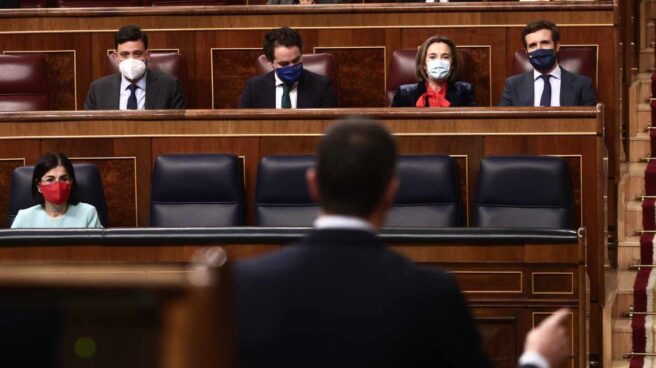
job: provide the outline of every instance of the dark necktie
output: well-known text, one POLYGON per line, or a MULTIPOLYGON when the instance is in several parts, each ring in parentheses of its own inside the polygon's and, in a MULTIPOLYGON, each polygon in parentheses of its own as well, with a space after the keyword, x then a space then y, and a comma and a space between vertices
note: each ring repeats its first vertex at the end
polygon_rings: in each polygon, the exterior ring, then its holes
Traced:
POLYGON ((281 108, 286 109, 288 109, 292 107, 291 103, 290 94, 290 86, 285 83, 282 84, 283 92, 283 93, 281 101, 281 108))
POLYGON ((551 88, 550 79, 551 75, 547 74, 543 74, 539 77, 542 78, 544 82, 544 87, 542 95, 540 101, 540 106, 551 106, 551 88))
POLYGON ((135 91, 138 88, 136 84, 131 84, 127 87, 131 92, 131 93, 128 99, 127 104, 127 109, 132 110, 136 110, 138 107, 136 95, 135 91))

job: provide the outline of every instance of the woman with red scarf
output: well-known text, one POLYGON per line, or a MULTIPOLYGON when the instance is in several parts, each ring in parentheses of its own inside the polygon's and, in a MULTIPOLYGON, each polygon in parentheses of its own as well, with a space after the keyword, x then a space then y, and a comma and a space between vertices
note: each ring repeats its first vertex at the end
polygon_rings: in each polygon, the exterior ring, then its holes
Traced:
POLYGON ((453 41, 443 36, 432 36, 421 45, 416 56, 416 73, 419 83, 402 85, 398 87, 391 107, 444 107, 475 106, 473 88, 470 83, 457 81, 462 65, 461 57, 453 41))
POLYGON ((34 169, 31 188, 34 201, 36 205, 19 211, 11 227, 17 228, 102 228, 95 206, 78 201, 78 196, 74 170, 71 161, 64 155, 60 153, 48 153, 39 159, 34 169))

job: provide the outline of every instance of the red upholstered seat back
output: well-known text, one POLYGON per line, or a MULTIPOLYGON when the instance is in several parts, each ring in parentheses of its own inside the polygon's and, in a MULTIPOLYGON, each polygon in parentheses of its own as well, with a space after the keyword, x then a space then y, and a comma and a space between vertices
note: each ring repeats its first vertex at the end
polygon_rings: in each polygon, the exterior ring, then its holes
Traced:
MULTIPOLYGON (((391 106, 396 90, 400 85, 417 83, 415 61, 418 49, 398 49, 393 52, 391 64, 388 71, 387 82, 387 89, 386 94, 388 106, 391 106)), ((459 49, 463 64, 463 68, 460 80, 474 84, 474 78, 476 71, 476 66, 470 61, 469 49, 465 48, 459 49)))
MULTIPOLYGON (((332 82, 334 91, 338 101, 340 101, 341 90, 339 81, 337 64, 333 55, 326 53, 318 53, 316 54, 303 54, 303 60, 304 68, 312 72, 329 77, 332 82)), ((265 55, 260 55, 256 63, 256 74, 259 75, 265 74, 273 70, 271 65, 265 55)))
POLYGON ((50 110, 50 100, 45 58, 43 54, 33 53, 28 54, 12 55, 0 54, 0 111, 23 111, 46 110, 50 110))
MULTIPOLYGON (((149 70, 160 71, 175 76, 181 84, 186 96, 190 96, 187 89, 187 81, 188 77, 185 60, 183 55, 175 52, 161 52, 151 51, 150 58, 147 66, 149 70)), ((106 74, 111 74, 119 72, 116 61, 115 54, 111 53, 107 56, 106 70, 106 74)))
MULTIPOLYGON (((559 53, 559 64, 565 69, 570 72, 586 76, 592 79, 594 85, 596 86, 597 82, 597 46, 561 46, 559 53)), ((532 65, 528 62, 528 57, 524 49, 516 51, 513 58, 512 75, 519 74, 533 70, 532 65)))

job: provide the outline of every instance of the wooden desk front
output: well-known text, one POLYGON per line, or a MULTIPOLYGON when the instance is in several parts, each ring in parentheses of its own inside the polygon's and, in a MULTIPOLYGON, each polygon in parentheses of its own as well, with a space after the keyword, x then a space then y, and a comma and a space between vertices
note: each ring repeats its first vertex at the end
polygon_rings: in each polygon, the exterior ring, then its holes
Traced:
MULTIPOLYGON (((498 367, 514 367, 527 332, 555 309, 567 306, 572 312, 567 324, 572 342, 572 358, 567 366, 584 368, 586 355, 585 320, 586 312, 585 233, 568 230, 455 229, 419 230, 415 229, 383 231, 381 235, 393 250, 425 266, 443 268, 454 275, 467 298, 474 314, 489 355, 498 367)), ((97 230, 0 230, 0 291, 3 280, 12 269, 14 263, 96 264, 87 271, 86 277, 103 276, 103 270, 113 270, 111 264, 137 263, 148 273, 138 282, 147 284, 161 275, 165 280, 179 278, 184 269, 176 271, 175 267, 186 263, 198 248, 213 245, 220 245, 226 250, 229 260, 238 260, 277 250, 284 244, 300 238, 309 229, 231 228, 199 229, 119 229, 97 230)), ((63 274, 75 282, 75 275, 81 275, 83 285, 94 285, 84 280, 84 273, 63 274)), ((43 281, 41 273, 25 273, 31 278, 43 281)), ((138 275, 134 266, 123 278, 138 275)))

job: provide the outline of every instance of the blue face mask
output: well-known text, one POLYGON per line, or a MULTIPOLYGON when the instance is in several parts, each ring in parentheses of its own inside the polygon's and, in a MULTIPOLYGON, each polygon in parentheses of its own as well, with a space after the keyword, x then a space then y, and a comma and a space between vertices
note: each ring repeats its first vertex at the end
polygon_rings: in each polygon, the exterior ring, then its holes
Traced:
POLYGON ((554 49, 538 49, 528 53, 529 61, 533 67, 537 70, 541 72, 549 71, 555 65, 556 59, 556 54, 554 49))
POLYGON ((294 65, 278 68, 276 68, 276 72, 279 78, 285 83, 290 86, 297 82, 300 78, 303 68, 303 63, 299 63, 294 65))

